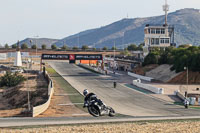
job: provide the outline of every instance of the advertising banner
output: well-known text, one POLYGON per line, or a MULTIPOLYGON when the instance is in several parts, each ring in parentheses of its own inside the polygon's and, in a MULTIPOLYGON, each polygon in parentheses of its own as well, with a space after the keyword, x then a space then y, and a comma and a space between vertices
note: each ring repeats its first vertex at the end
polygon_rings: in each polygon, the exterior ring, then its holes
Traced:
POLYGON ((89 54, 77 54, 76 56, 75 54, 75 59, 78 60, 102 60, 102 55, 98 54, 93 54, 95 55, 89 54))
POLYGON ((102 55, 100 54, 42 54, 42 59, 47 60, 102 60, 102 55))
POLYGON ((47 60, 69 60, 69 55, 67 54, 42 54, 42 59, 47 60))

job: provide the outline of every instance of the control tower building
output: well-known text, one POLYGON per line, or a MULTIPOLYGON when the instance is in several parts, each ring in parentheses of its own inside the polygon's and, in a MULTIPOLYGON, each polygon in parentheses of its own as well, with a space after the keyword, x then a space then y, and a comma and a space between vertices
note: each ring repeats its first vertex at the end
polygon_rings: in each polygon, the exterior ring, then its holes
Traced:
POLYGON ((167 21, 167 17, 169 9, 169 5, 167 4, 167 0, 165 0, 165 5, 163 7, 163 11, 165 11, 165 23, 163 24, 146 24, 144 31, 144 40, 145 46, 143 47, 144 55, 145 57, 153 48, 157 47, 158 48, 165 48, 171 46, 175 46, 176 44, 174 42, 174 26, 172 25, 168 25, 167 21))

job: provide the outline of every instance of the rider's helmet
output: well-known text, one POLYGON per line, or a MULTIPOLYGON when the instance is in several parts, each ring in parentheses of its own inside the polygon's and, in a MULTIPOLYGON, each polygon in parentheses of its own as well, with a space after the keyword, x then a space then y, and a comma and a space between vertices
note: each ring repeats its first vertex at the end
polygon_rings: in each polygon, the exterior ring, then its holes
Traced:
POLYGON ((86 96, 89 92, 86 88, 83 92, 83 95, 86 96))

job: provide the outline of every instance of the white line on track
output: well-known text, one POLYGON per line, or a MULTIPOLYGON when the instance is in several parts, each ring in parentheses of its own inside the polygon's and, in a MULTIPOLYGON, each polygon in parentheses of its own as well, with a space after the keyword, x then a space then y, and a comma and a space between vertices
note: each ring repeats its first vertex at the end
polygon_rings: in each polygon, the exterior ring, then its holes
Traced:
POLYGON ((79 105, 83 105, 83 103, 70 103, 68 104, 57 104, 60 106, 66 106, 79 105))

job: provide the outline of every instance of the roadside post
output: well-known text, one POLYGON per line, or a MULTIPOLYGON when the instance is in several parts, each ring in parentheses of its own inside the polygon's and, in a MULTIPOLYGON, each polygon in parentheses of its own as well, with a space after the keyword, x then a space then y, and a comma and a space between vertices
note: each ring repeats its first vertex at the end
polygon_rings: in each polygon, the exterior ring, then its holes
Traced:
POLYGON ((116 88, 117 84, 115 80, 113 83, 114 88, 116 88))

